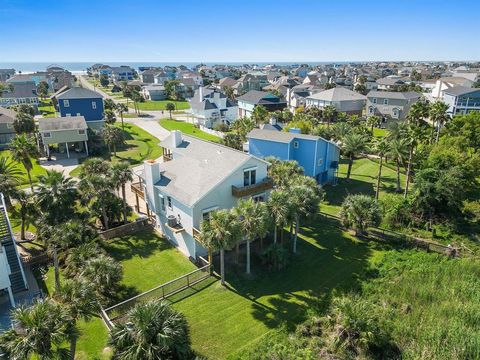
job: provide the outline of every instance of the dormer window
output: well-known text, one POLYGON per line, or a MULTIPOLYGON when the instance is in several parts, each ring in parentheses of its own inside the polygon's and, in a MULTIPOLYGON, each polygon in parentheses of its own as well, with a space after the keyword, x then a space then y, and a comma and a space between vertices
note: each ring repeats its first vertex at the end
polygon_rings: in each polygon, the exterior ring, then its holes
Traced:
POLYGON ((372 102, 373 104, 377 104, 377 98, 372 98, 372 102))

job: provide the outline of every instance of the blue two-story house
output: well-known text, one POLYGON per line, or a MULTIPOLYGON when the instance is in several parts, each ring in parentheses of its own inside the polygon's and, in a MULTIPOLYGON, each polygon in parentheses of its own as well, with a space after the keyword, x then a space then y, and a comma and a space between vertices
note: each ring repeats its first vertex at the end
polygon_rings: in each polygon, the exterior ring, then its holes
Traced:
POLYGON ((295 160, 304 170, 304 174, 315 178, 319 184, 332 183, 336 183, 340 151, 339 147, 334 143, 317 136, 301 134, 299 129, 292 129, 288 132, 262 129, 253 129, 247 136, 249 145, 249 154, 257 157, 264 158, 272 156, 281 160, 295 160))
POLYGON ((56 97, 58 103, 58 107, 61 117, 74 116, 83 116, 90 127, 95 128, 99 128, 103 125, 104 119, 104 107, 102 95, 94 91, 79 87, 75 87, 58 94, 56 97))

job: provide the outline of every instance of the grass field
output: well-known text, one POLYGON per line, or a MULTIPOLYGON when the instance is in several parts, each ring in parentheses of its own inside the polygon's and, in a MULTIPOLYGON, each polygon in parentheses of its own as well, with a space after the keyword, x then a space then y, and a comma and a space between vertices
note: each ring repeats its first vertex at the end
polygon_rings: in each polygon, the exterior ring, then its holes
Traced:
MULTIPOLYGON (((137 165, 148 159, 156 159, 162 155, 162 148, 158 145, 160 140, 135 125, 128 123, 124 123, 125 129, 124 135, 125 139, 125 145, 120 146, 117 150, 117 156, 112 155, 110 160, 113 162, 124 161, 128 162, 132 166, 137 165)), ((70 176, 78 176, 80 170, 79 166, 71 172, 70 176)), ((121 127, 121 125, 118 121, 115 126, 121 127)), ((105 154, 104 158, 108 159, 108 154, 105 154)))
MULTIPOLYGON (((119 295, 121 299, 126 299, 188 272, 196 268, 186 257, 182 255, 171 245, 150 230, 133 235, 113 240, 103 245, 107 252, 122 264, 124 277, 122 291, 119 295)), ((97 358, 102 359, 109 358, 108 353, 103 350, 107 346, 108 332, 102 321, 98 316, 87 322, 80 321, 79 326, 82 334, 78 343, 77 359, 83 360, 97 358)), ((54 282, 53 268, 50 268, 42 285, 43 289, 49 293, 53 290, 54 282)))
MULTIPOLYGON (((175 106, 175 110, 183 110, 188 109, 190 108, 190 104, 186 101, 177 101, 169 100, 155 101, 147 100, 149 101, 141 102, 137 103, 139 110, 149 110, 153 111, 160 110, 166 110, 166 104, 169 103, 173 103, 175 106)), ((134 103, 129 103, 129 107, 133 108, 134 107, 134 103)))
MULTIPOLYGON (((37 177, 46 173, 46 170, 39 164, 37 160, 32 160, 33 166, 33 168, 31 172, 32 181, 35 183, 37 181, 37 177)), ((23 165, 22 164, 18 164, 19 169, 23 172, 23 174, 21 178, 21 186, 23 187, 28 186, 29 183, 26 171, 23 165)), ((9 150, 2 150, 4 151, 0 151, 0 157, 6 157, 10 159, 11 159, 11 154, 9 150)))
POLYGON ((160 119, 160 125, 166 129, 170 131, 174 130, 178 130, 182 131, 182 133, 200 138, 206 140, 215 142, 219 142, 222 140, 218 137, 207 133, 202 131, 194 126, 193 124, 181 121, 166 119, 160 119))
POLYGON ((56 113, 55 107, 53 106, 52 101, 51 99, 47 99, 45 100, 41 100, 38 107, 39 112, 41 113, 44 118, 52 118, 57 116, 56 113))
MULTIPOLYGON (((348 163, 345 159, 341 159, 338 174, 339 180, 336 186, 327 185, 325 188, 325 200, 321 206, 321 211, 334 215, 338 215, 342 201, 349 194, 361 193, 374 196, 379 164, 375 161, 367 158, 359 158, 354 161, 352 168, 351 179, 347 183, 346 176, 348 163)), ((389 163, 383 166, 382 171, 382 175, 380 191, 380 200, 386 193, 395 193, 396 185, 396 167, 389 163)), ((405 181, 405 176, 401 167, 400 182, 403 189, 405 181)))

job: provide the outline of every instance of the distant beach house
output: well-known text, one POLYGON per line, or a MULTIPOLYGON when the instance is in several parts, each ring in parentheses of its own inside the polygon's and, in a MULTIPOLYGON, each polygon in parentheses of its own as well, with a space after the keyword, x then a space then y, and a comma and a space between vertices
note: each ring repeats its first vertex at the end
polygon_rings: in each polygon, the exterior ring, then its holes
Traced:
POLYGON ((258 158, 234 149, 188 136, 182 135, 181 131, 174 131, 160 144, 164 149, 165 158, 166 162, 161 163, 154 160, 144 162, 144 173, 140 174, 143 193, 149 208, 153 212, 156 222, 156 228, 160 231, 186 255, 192 258, 205 255, 207 251, 198 241, 200 225, 203 220, 208 219, 211 212, 218 209, 229 209, 235 206, 238 199, 251 197, 258 201, 265 201, 274 183, 267 176, 268 163, 258 158))
POLYGON ((15 120, 16 115, 15 111, 6 108, 0 107, 0 149, 7 147, 10 141, 15 135, 13 124, 15 120))
POLYGON ((76 116, 83 116, 89 126, 96 128, 103 126, 104 110, 103 98, 101 94, 91 90, 79 87, 73 87, 55 96, 58 103, 58 107, 61 117, 76 116))
POLYGON ((480 111, 480 89, 476 88, 470 88, 463 86, 457 86, 449 88, 443 91, 443 100, 449 107, 448 112, 450 115, 463 114, 467 114, 473 111, 480 111))
POLYGON ((367 94, 367 103, 366 107, 367 113, 367 117, 374 115, 380 116, 385 123, 388 119, 399 120, 404 120, 406 117, 412 105, 421 98, 421 94, 411 91, 407 92, 385 91, 372 91, 367 94))
POLYGON ((306 107, 315 107, 322 109, 326 106, 334 106, 338 112, 342 112, 361 115, 365 107, 367 99, 364 95, 342 87, 336 87, 331 89, 319 92, 309 96, 306 99, 306 107))
POLYGON ((238 105, 232 101, 222 92, 218 90, 209 88, 200 87, 195 93, 194 97, 189 101, 192 109, 192 113, 194 117, 194 122, 209 128, 212 128, 216 125, 221 124, 225 124, 229 125, 235 121, 237 117, 238 105))
POLYGON ((257 157, 264 158, 271 156, 281 160, 295 160, 304 170, 305 175, 315 178, 319 184, 336 183, 337 171, 339 162, 340 150, 338 146, 334 143, 317 136, 301 134, 298 129, 290 129, 290 132, 261 129, 254 129, 247 135, 249 154, 257 157))
POLYGON ((238 104, 238 117, 250 117, 252 113, 256 106, 261 105, 268 111, 282 110, 287 106, 286 101, 282 100, 277 96, 271 93, 262 91, 255 90, 251 90, 243 95, 237 98, 238 104))
POLYGON ((27 81, 25 82, 13 83, 9 83, 10 87, 9 85, 0 95, 0 106, 8 108, 9 107, 24 104, 32 106, 36 109, 38 108, 39 101, 35 82, 31 81, 27 81))

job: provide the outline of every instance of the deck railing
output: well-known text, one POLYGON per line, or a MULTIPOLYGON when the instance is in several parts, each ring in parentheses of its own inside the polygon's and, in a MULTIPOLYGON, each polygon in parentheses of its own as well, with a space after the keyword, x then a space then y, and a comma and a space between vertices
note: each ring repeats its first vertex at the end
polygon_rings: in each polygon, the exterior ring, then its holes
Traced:
POLYGON ((272 189, 274 184, 273 185, 273 180, 268 177, 255 184, 247 186, 236 186, 232 185, 232 195, 238 198, 248 196, 264 191, 272 189))

